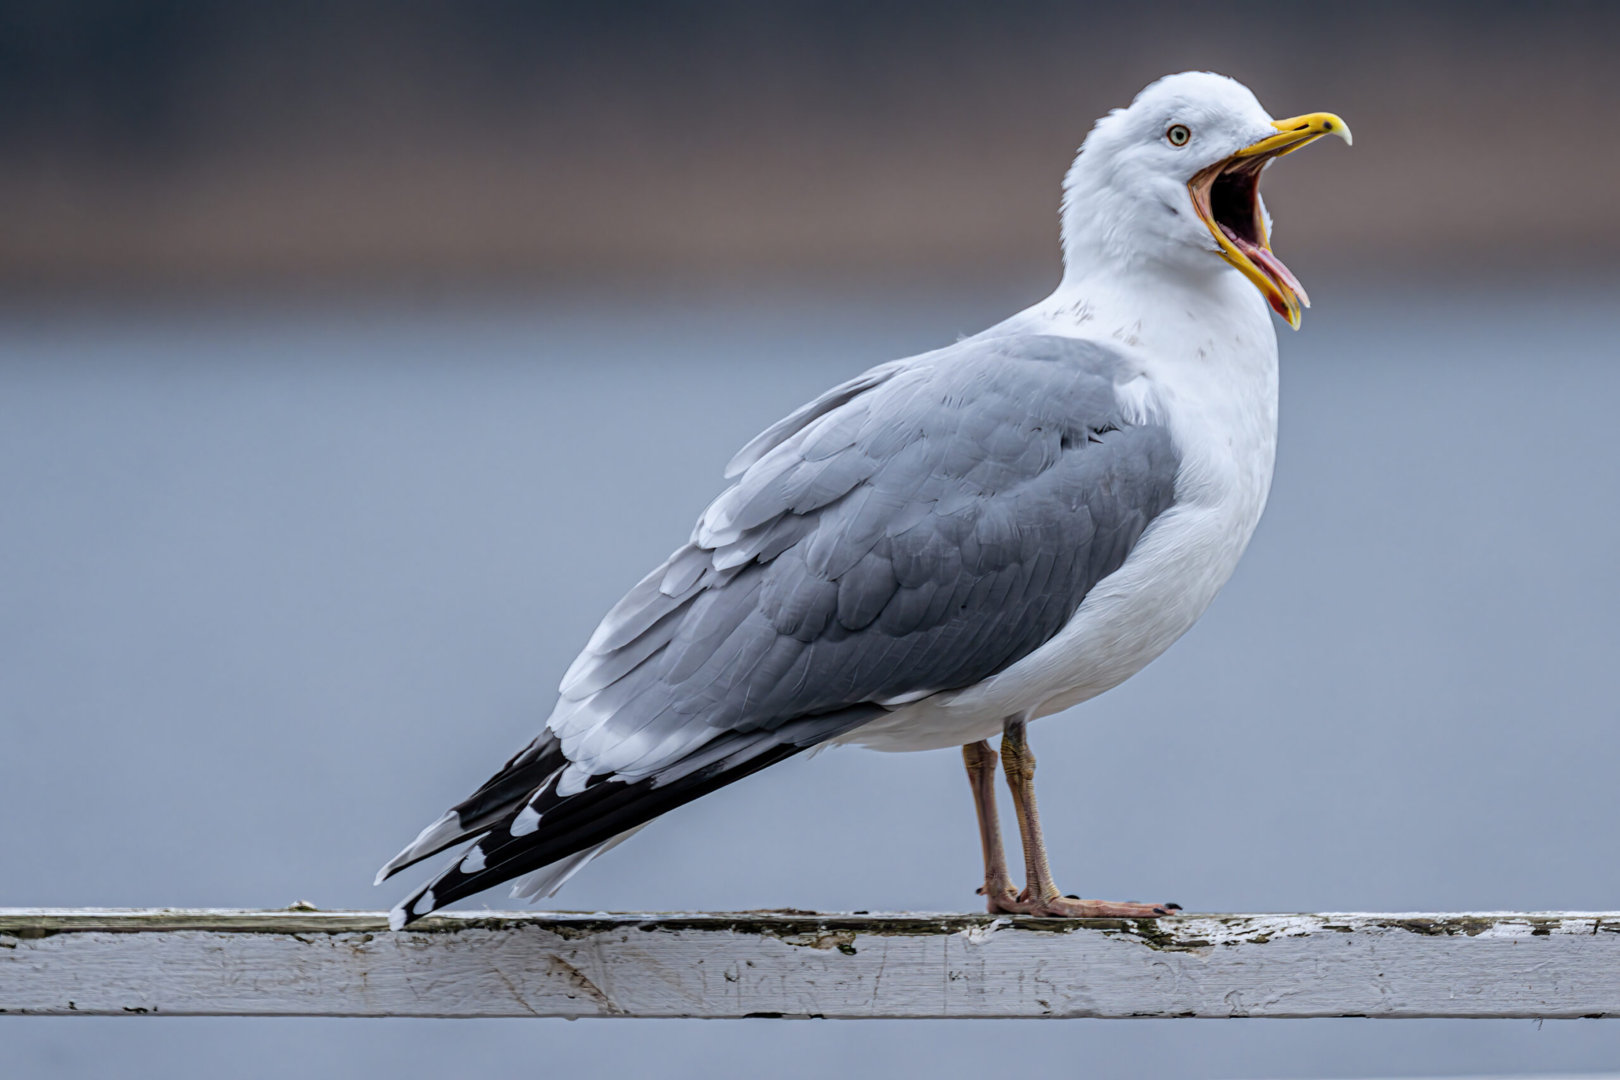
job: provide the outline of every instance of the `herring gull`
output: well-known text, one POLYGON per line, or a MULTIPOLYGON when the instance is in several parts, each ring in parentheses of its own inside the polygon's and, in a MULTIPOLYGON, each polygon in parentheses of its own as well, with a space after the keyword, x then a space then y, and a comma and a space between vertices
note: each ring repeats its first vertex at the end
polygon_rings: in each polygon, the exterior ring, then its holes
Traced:
POLYGON ((1094 125, 1064 179, 1061 215, 1063 278, 1051 296, 987 330, 932 352, 883 364, 832 389, 763 431, 730 461, 727 487, 701 515, 688 541, 612 607, 565 675, 556 705, 538 736, 383 867, 377 881, 453 845, 469 845, 390 914, 395 929, 472 893, 516 878, 514 896, 550 896, 587 862, 665 812, 819 744, 852 743, 895 752, 962 746, 978 816, 989 911, 1063 917, 1154 917, 1176 906, 1066 897, 1049 870, 1034 793, 1027 724, 1103 693, 1138 672, 1192 626, 1233 571, 1264 509, 1273 469, 1277 418, 1277 339, 1267 305, 1297 330, 1307 294, 1273 252, 1257 181, 1269 162, 1330 133, 1350 142, 1350 130, 1331 112, 1273 120, 1244 85, 1215 73, 1189 72, 1162 78, 1094 125), (1013 797, 1027 877, 1022 891, 1011 882, 993 798, 998 757, 1013 797))

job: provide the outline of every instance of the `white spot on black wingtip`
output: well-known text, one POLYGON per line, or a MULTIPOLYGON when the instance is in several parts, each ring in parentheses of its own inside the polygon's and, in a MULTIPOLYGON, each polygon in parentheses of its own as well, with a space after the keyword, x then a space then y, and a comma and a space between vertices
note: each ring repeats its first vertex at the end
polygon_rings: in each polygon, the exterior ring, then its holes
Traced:
POLYGON ((484 870, 486 864, 484 852, 480 846, 475 845, 468 852, 459 865, 460 873, 468 875, 475 874, 484 870))
POLYGON ((390 931, 399 931, 403 929, 407 918, 407 913, 403 906, 395 906, 389 913, 388 920, 390 931))
POLYGON ((542 815, 531 806, 525 806, 513 821, 509 829, 510 836, 519 837, 534 833, 538 828, 542 815))
POLYGON ((432 890, 427 890, 412 906, 412 913, 419 917, 427 915, 433 910, 435 905, 434 894, 432 890))

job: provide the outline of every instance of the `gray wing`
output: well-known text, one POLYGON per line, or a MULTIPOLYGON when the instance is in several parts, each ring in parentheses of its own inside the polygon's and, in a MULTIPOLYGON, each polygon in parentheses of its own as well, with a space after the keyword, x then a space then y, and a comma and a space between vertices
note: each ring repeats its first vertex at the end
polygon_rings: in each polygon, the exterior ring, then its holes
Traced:
POLYGON ((704 513, 688 542, 612 608, 567 674, 546 732, 462 806, 400 856, 423 855, 489 827, 494 830, 462 865, 432 883, 434 906, 598 844, 698 795, 883 714, 883 703, 974 685, 1033 651, 1064 626, 1094 584, 1120 566, 1148 524, 1172 503, 1178 460, 1168 429, 1124 407, 1119 386, 1136 376, 1116 354, 1095 344, 1054 337, 1018 335, 968 341, 916 360, 885 365, 837 388, 762 434, 733 460, 738 479, 704 513))
POLYGON ((1146 526, 1172 500, 1177 458, 1165 427, 1130 422, 1115 385, 1126 374, 1116 356, 1091 343, 1023 336, 965 343, 927 363, 897 371, 777 439, 703 515, 688 543, 611 610, 563 682, 562 700, 550 722, 580 780, 589 775, 651 776, 711 731, 770 728, 807 715, 975 684, 1034 650, 1065 624, 1094 583, 1120 565, 1146 526))

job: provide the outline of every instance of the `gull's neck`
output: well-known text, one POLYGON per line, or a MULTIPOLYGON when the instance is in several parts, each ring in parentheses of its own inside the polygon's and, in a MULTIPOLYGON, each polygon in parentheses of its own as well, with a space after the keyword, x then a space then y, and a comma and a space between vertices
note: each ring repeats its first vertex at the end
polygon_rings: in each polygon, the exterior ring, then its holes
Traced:
POLYGON ((1160 264, 1126 262, 1108 267, 1074 258, 1071 251, 1062 280, 1051 295, 1003 323, 997 330, 1047 333, 1095 340, 1153 359, 1182 358, 1245 363, 1248 358, 1263 365, 1275 365, 1276 334, 1263 298, 1239 273, 1223 266, 1210 273, 1193 274, 1160 264))
POLYGON ((1232 268, 1209 251, 1193 248, 1163 225, 1184 209, 1164 204, 1139 192, 1126 192, 1107 166, 1111 158, 1090 153, 1083 147, 1065 176, 1060 216, 1064 276, 1052 295, 1031 309, 1061 333, 1066 329, 1085 337, 1147 340, 1156 338, 1161 346, 1175 346, 1193 336, 1248 337, 1250 341, 1269 341, 1274 354, 1275 336, 1263 298, 1232 268))
POLYGON ((1182 217, 1192 206, 1171 205, 1158 187, 1135 183, 1120 174, 1119 155, 1090 148, 1099 133, 1094 131, 1073 161, 1063 180, 1060 214, 1060 233, 1066 280, 1083 280, 1100 267, 1110 273, 1149 269, 1157 275, 1175 268, 1184 274, 1207 270, 1183 240, 1173 239, 1186 224, 1182 217))
POLYGON ((1196 248, 1160 229, 1158 217, 1173 208, 1119 191, 1082 150, 1065 179, 1061 219, 1064 274, 1052 295, 987 331, 991 336, 1006 333, 1043 333, 1094 340, 1134 357, 1141 368, 1177 381, 1227 380, 1242 393, 1275 397, 1277 341, 1270 313, 1262 296, 1242 275, 1212 252, 1196 248))

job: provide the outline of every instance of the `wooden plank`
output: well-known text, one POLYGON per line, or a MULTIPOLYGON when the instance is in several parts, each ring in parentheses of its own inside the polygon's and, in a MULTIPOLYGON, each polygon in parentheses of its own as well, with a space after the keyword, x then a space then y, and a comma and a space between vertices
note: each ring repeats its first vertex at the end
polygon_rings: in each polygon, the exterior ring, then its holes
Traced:
POLYGON ((1620 1016, 1620 913, 1189 915, 1155 921, 1066 921, 963 915, 746 912, 723 914, 447 914, 392 934, 381 913, 199 910, 120 911, 0 909, 0 1013, 75 1015, 698 1017, 1546 1017, 1620 1016))

